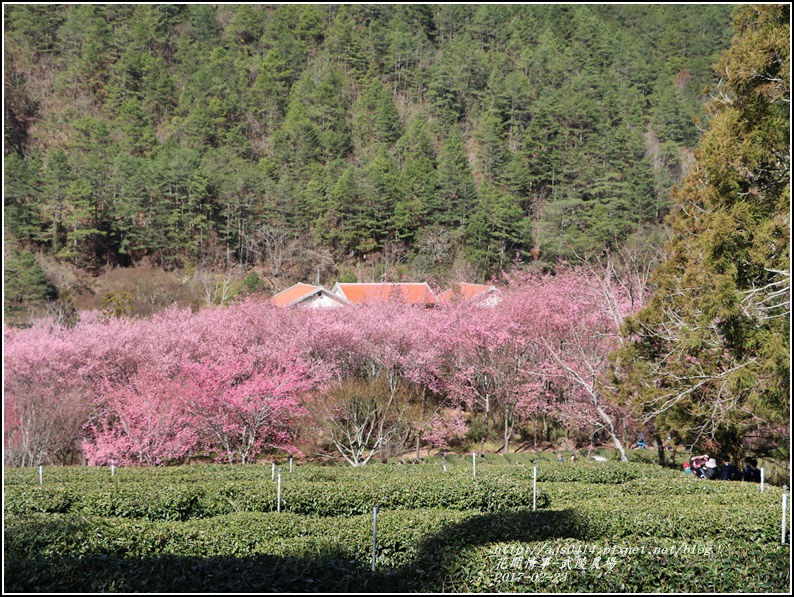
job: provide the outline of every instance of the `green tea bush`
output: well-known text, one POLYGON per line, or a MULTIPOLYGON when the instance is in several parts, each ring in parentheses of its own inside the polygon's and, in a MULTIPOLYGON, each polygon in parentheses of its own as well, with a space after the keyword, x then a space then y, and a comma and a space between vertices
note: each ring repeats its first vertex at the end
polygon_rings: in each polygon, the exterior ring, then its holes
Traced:
MULTIPOLYGON (((654 479, 660 481, 675 478, 681 475, 678 472, 642 464, 612 462, 560 463, 553 462, 538 467, 538 482, 571 482, 591 484, 620 484, 639 479, 654 479)), ((533 474, 530 468, 528 475, 533 474)))
MULTIPOLYGON (((380 539, 384 545, 403 546, 426 542, 452 549, 507 540, 539 541, 566 537, 581 540, 622 540, 652 537, 686 541, 731 540, 752 543, 772 543, 780 540, 778 505, 775 500, 735 505, 728 513, 721 504, 701 504, 696 500, 682 498, 669 503, 659 499, 651 505, 619 499, 605 503, 593 503, 557 510, 491 512, 422 509, 408 510, 379 509, 380 539)), ((244 512, 185 522, 89 516, 81 514, 36 514, 6 516, 6 554, 37 555, 47 545, 56 545, 63 555, 102 553, 140 557, 162 553, 178 555, 233 556, 257 553, 285 556, 321 555, 332 548, 347 550, 352 557, 366 552, 370 539, 372 514, 343 517, 308 516, 287 512, 254 513, 244 512), (296 548, 295 538, 313 548, 309 551, 296 548)))
MULTIPOLYGON (((544 590, 591 590, 677 587, 681 590, 721 585, 712 575, 715 560, 724 563, 738 554, 746 554, 727 572, 733 579, 754 566, 753 558, 767 554, 771 557, 769 568, 752 583, 776 582, 786 550, 773 547, 780 537, 773 501, 763 508, 749 506, 715 525, 722 507, 689 507, 674 515, 679 505, 646 509, 630 503, 619 510, 595 505, 555 511, 482 513, 445 510, 380 511, 378 525, 378 566, 382 573, 399 577, 399 582, 413 590, 539 590, 542 585, 526 576, 520 583, 502 575, 500 545, 519 542, 532 546, 596 544, 635 548, 641 546, 718 545, 732 555, 723 559, 701 557, 684 564, 668 552, 620 559, 615 570, 573 570, 555 587, 547 577, 544 590), (697 585, 695 577, 674 585, 675 576, 662 570, 664 563, 683 574, 692 565, 707 574, 704 585, 697 585), (642 570, 655 574, 642 579, 625 580, 642 570), (611 584, 616 573, 618 584, 611 584)), ((175 558, 174 565, 189 558, 216 559, 276 558, 277 563, 297 558, 300 562, 347 562, 363 575, 370 558, 372 515, 330 518, 284 513, 241 513, 185 522, 95 517, 73 514, 40 514, 6 517, 6 579, 9 571, 33 570, 43 589, 64 580, 58 569, 77 559, 95 563, 103 560, 123 569, 150 558, 175 558)), ((336 587, 338 579, 317 578, 317 582, 331 582, 323 587, 336 587)), ((14 573, 9 582, 21 584, 25 580, 14 573)), ((235 590, 255 591, 257 587, 238 585, 235 590)), ((168 580, 152 590, 166 590, 168 580)), ((130 585, 124 590, 141 590, 140 585, 130 585)))
MULTIPOLYGON (((657 479, 637 479, 621 484, 593 484, 557 482, 543 483, 541 487, 555 507, 561 504, 571 504, 609 498, 630 499, 637 497, 642 503, 645 497, 660 497, 666 499, 672 499, 682 496, 697 496, 706 502, 723 504, 729 507, 735 503, 765 501, 773 499, 780 501, 781 489, 768 486, 765 493, 760 493, 758 484, 738 482, 708 481, 687 477, 683 475, 661 481, 657 479)), ((655 500, 649 500, 647 505, 652 506, 655 500)))
MULTIPOLYGON (((116 468, 114 477, 106 467, 44 467, 44 484, 82 482, 96 486, 141 482, 204 483, 211 481, 232 481, 271 482, 271 465, 201 465, 172 467, 116 468)), ((472 476, 472 458, 447 455, 444 459, 437 457, 426 459, 421 465, 373 464, 363 467, 332 466, 324 467, 312 465, 295 466, 294 472, 288 472, 285 465, 279 467, 284 478, 298 478, 310 481, 334 481, 351 479, 419 478, 449 475, 472 476), (444 462, 447 464, 447 472, 442 471, 444 462)), ((538 480, 559 481, 597 483, 614 483, 639 478, 672 478, 682 474, 654 465, 631 463, 582 461, 574 463, 537 459, 538 480)), ((477 459, 477 476, 507 476, 531 479, 536 454, 490 455, 477 459)), ((4 471, 4 486, 39 486, 38 470, 34 468, 9 468, 4 471)))
POLYGON ((282 513, 276 513, 276 483, 270 479, 270 467, 216 466, 118 470, 112 479, 107 470, 80 468, 54 470, 41 486, 33 469, 5 471, 5 590, 65 592, 192 592, 209 590, 230 592, 297 591, 585 591, 664 591, 779 590, 788 586, 783 567, 789 549, 780 547, 780 488, 769 486, 762 495, 757 484, 701 481, 673 471, 636 463, 539 463, 539 511, 532 512, 532 465, 479 461, 476 479, 468 467, 380 465, 363 469, 303 466, 282 474, 282 513), (511 577, 495 550, 511 545, 645 546, 650 552, 621 561, 612 568, 562 568, 555 559, 547 573, 511 577), (711 544, 715 550, 709 558, 671 558, 663 549, 682 544, 711 544), (372 507, 379 506, 377 573, 370 572, 372 507), (752 575, 743 586, 739 580, 745 573, 752 575))
POLYGON ((683 543, 667 539, 644 538, 621 544, 608 540, 589 541, 557 539, 535 544, 517 542, 493 544, 466 550, 454 558, 422 562, 421 574, 414 579, 414 586, 426 591, 498 593, 538 592, 572 593, 638 593, 643 592, 666 593, 692 592, 696 593, 785 592, 790 584, 789 571, 790 549, 784 545, 718 541, 683 543))
MULTIPOLYGON (((372 514, 343 518, 316 517, 289 513, 252 513, 248 512, 183 522, 94 517, 75 514, 55 515, 39 514, 7 517, 6 556, 11 558, 48 556, 57 553, 63 556, 109 555, 128 558, 138 558, 165 554, 186 557, 240 557, 248 555, 264 554, 282 557, 314 557, 342 553, 345 557, 365 560, 371 550, 372 514)), ((379 517, 379 543, 383 566, 403 565, 408 560, 403 556, 396 555, 417 547, 426 536, 442 532, 445 527, 476 516, 476 512, 419 510, 410 512, 382 512, 379 517)))
MULTIPOLYGON (((88 481, 45 485, 8 485, 3 508, 7 514, 79 512, 88 515, 159 520, 184 520, 209 517, 236 512, 271 512, 277 509, 277 485, 269 479, 262 481, 211 481, 175 483, 170 479, 154 479, 149 483, 131 481, 96 485, 88 481)), ((434 474, 409 478, 401 476, 376 477, 371 475, 327 481, 310 481, 297 476, 282 479, 282 510, 296 513, 326 516, 350 516, 370 512, 374 506, 395 510, 401 509, 442 508, 488 512, 533 507, 532 481, 507 477, 470 478, 465 476, 434 474)), ((547 495, 539 490, 536 503, 538 508, 548 505, 547 495)))

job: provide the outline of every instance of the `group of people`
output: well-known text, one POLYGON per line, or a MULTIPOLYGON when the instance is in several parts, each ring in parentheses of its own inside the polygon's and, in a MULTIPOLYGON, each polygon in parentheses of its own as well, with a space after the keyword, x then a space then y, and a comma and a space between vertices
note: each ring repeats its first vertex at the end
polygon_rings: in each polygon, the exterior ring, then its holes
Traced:
POLYGON ((690 461, 684 463, 683 467, 686 474, 692 474, 697 478, 712 480, 759 482, 761 481, 761 473, 759 469, 757 460, 748 456, 744 460, 745 466, 743 470, 731 463, 730 458, 726 456, 721 458, 722 465, 719 465, 716 459, 707 455, 693 457, 690 461))

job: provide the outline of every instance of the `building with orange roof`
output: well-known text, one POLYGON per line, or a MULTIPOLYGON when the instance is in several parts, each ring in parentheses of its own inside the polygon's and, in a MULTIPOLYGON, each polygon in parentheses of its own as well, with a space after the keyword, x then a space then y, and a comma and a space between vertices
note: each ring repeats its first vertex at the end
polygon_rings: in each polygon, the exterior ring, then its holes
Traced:
POLYGON ((299 283, 275 295, 270 299, 273 304, 279 307, 287 307, 298 306, 316 308, 332 308, 342 306, 349 303, 343 297, 334 294, 321 286, 316 286, 299 283))
POLYGON ((363 304, 393 300, 407 304, 427 306, 432 306, 438 304, 438 300, 427 283, 337 283, 332 289, 332 293, 344 298, 348 302, 355 304, 363 304))
POLYGON ((480 306, 486 306, 491 307, 495 306, 502 300, 499 291, 496 286, 466 283, 461 283, 456 286, 445 291, 438 296, 438 303, 472 302, 480 306))

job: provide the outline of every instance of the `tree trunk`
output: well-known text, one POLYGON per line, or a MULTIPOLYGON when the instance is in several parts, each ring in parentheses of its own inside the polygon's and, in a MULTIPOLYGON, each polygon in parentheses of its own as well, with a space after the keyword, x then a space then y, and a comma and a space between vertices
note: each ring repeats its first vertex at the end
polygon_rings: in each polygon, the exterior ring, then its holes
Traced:
POLYGON ((478 456, 482 457, 484 450, 484 444, 488 437, 489 431, 490 409, 490 400, 487 396, 485 400, 485 405, 484 422, 485 426, 481 440, 478 456))
POLYGON ((536 416, 533 420, 533 448, 537 453, 538 435, 538 421, 536 416))
POLYGON ((509 412, 506 410, 504 417, 504 443, 503 454, 506 455, 508 451, 510 438, 512 434, 512 425, 509 425, 509 412))
POLYGON ((599 406, 596 406, 596 410, 604 423, 608 432, 620 454, 622 462, 629 462, 623 445, 618 437, 611 419, 607 413, 599 406))
POLYGON ((654 436, 657 443, 657 450, 659 465, 661 466, 665 466, 665 448, 664 444, 661 439, 660 435, 657 432, 654 436))
POLYGON ((416 460, 418 461, 420 458, 421 436, 421 431, 417 431, 416 438, 416 460))

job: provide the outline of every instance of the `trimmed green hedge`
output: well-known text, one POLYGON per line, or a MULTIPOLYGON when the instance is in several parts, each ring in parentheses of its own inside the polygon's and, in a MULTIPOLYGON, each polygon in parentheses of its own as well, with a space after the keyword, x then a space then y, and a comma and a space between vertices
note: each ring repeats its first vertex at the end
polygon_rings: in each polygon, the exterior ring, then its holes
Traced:
MULTIPOLYGON (((150 482, 128 482, 96 484, 89 482, 62 483, 43 485, 11 485, 6 488, 4 510, 6 514, 45 513, 80 513, 88 515, 156 520, 188 520, 238 512, 274 512, 277 508, 277 484, 269 479, 260 482, 242 481, 210 481, 175 484, 169 479, 154 479, 150 482)), ((296 476, 282 479, 281 509, 288 512, 325 516, 349 516, 371 512, 374 506, 393 510, 427 508, 439 508, 491 512, 532 507, 532 481, 507 477, 499 477, 471 479, 452 475, 434 475, 407 479, 398 477, 349 479, 337 481, 309 481, 296 476)), ((548 495, 538 490, 537 508, 548 506, 548 495)))
MULTIPOLYGON (((182 483, 216 481, 232 481, 271 482, 271 465, 202 465, 171 467, 117 468, 113 477, 107 467, 44 467, 44 485, 71 482, 84 482, 97 485, 141 482, 166 481, 182 483)), ((472 477, 471 459, 452 455, 445 458, 433 457, 419 465, 371 464, 363 467, 296 465, 293 472, 288 472, 287 465, 280 466, 283 478, 293 478, 311 481, 333 481, 367 479, 410 479, 451 475, 459 478, 472 477), (449 466, 447 472, 442 471, 444 462, 449 466)), ((650 464, 588 461, 560 463, 538 459, 537 464, 539 481, 599 483, 620 483, 636 479, 666 479, 682 477, 684 473, 650 464)), ((511 455, 506 458, 498 454, 477 460, 477 478, 506 476, 532 480, 533 464, 526 454, 511 455)), ((37 468, 11 468, 4 471, 5 486, 39 486, 39 480, 37 468)))
MULTIPOLYGON (((613 461, 603 462, 585 460, 574 463, 568 462, 558 462, 540 458, 536 460, 526 454, 505 456, 488 454, 489 458, 477 459, 477 477, 485 477, 507 475, 532 480, 533 465, 537 466, 537 482, 558 482, 608 484, 618 484, 637 479, 672 479, 681 477, 683 473, 679 471, 660 467, 656 465, 639 463, 625 463, 613 461)), ((447 456, 446 461, 449 469, 458 474, 466 471, 471 474, 472 466, 471 457, 447 456)), ((434 460, 425 466, 440 467, 443 462, 434 460)), ((399 469, 413 468, 408 466, 399 469)), ((389 468, 381 466, 380 469, 389 468)), ((420 469, 424 467, 414 467, 420 469)))
POLYGON ((416 579, 414 586, 429 591, 497 593, 595 593, 683 593, 787 592, 790 585, 790 548, 784 545, 715 541, 684 543, 667 539, 644 538, 621 544, 606 540, 584 541, 569 539, 555 539, 538 545, 517 542, 496 544, 467 550, 455 557, 435 563, 431 560, 425 565, 424 575, 416 579), (540 550, 546 557, 529 555, 540 550))
POLYGON ((465 467, 379 465, 362 469, 303 466, 282 474, 282 513, 275 513, 276 484, 270 478, 270 467, 217 466, 119 470, 112 480, 107 469, 70 468, 45 471, 45 485, 40 487, 35 469, 5 471, 5 589, 10 592, 42 591, 51 592, 253 592, 486 591, 491 592, 784 591, 788 586, 788 547, 780 547, 780 488, 770 486, 763 495, 756 484, 700 481, 656 466, 612 463, 546 463, 538 467, 541 511, 532 512, 532 466, 490 462, 479 467, 476 480, 465 467), (555 560, 546 572, 522 570, 519 578, 503 558, 504 550, 543 546, 644 546, 649 552, 619 559, 611 570, 593 566, 565 569, 555 560), (715 548, 709 557, 670 557, 670 547, 709 544, 715 548), (370 572, 372 506, 379 505, 377 574, 370 572))
MULTIPOLYGON (((670 519, 675 506, 645 510, 631 504, 618 511, 593 505, 575 510, 485 513, 431 510, 380 512, 378 528, 378 576, 367 573, 371 551, 371 514, 346 518, 312 517, 288 513, 242 513, 186 522, 90 517, 75 514, 7 516, 5 549, 7 589, 53 591, 72 578, 67 590, 98 591, 108 570, 120 570, 126 584, 114 590, 135 591, 194 591, 189 578, 181 586, 168 574, 138 579, 128 572, 139 569, 142 562, 154 562, 172 572, 182 570, 188 560, 201 567, 233 560, 239 567, 250 561, 279 570, 285 566, 295 573, 300 567, 316 566, 315 573, 304 571, 298 584, 290 584, 288 576, 279 578, 284 590, 306 590, 307 574, 319 574, 312 580, 325 590, 344 590, 342 569, 374 590, 404 589, 430 591, 522 590, 623 590, 695 590, 700 586, 685 576, 690 566, 709 576, 706 586, 731 587, 749 568, 762 566, 753 559, 762 556, 771 558, 762 573, 750 580, 752 587, 780 589, 781 567, 787 564, 788 548, 779 547, 779 530, 772 503, 758 511, 750 505, 717 526, 722 506, 691 508, 679 518, 670 519), (572 571, 560 585, 523 576, 520 582, 504 576, 504 550, 502 545, 519 543, 533 547, 590 543, 634 549, 638 546, 720 545, 721 552, 695 558, 648 553, 621 555, 613 575, 596 570, 572 571), (722 563, 735 562, 721 572, 727 579, 714 578, 716 562, 722 563), (642 569, 655 574, 644 578, 632 578, 642 569), (99 576, 84 578, 86 567, 99 576), (674 584, 677 575, 683 575, 679 584, 674 584)), ((241 579, 213 579, 212 591, 266 591, 241 579)), ((554 566, 561 566, 555 554, 554 566)))
MULTIPOLYGON (((341 549, 353 558, 370 552, 372 513, 345 518, 309 516, 286 512, 256 513, 246 512, 184 522, 88 516, 80 514, 37 514, 6 517, 6 555, 83 555, 105 553, 126 557, 141 557, 162 554, 190 556, 238 556, 260 553, 282 556, 312 556, 341 549), (312 550, 304 551, 300 545, 313 545, 312 550)), ((660 499, 651 505, 615 499, 609 503, 593 503, 557 510, 483 513, 468 511, 422 509, 401 511, 379 510, 379 537, 383 546, 405 546, 428 540, 440 544, 457 547, 510 540, 537 541, 565 537, 583 540, 622 540, 648 537, 690 541, 731 540, 750 543, 774 543, 780 540, 778 505, 774 502, 737 504, 728 513, 721 504, 693 504, 691 500, 680 499, 667 503, 660 499)), ((400 565, 405 562, 389 560, 386 565, 400 565)))
POLYGON ((729 507, 733 504, 745 502, 765 502, 771 500, 780 502, 781 491, 778 487, 768 486, 762 495, 758 484, 738 482, 708 481, 682 476, 661 481, 657 479, 637 479, 621 484, 591 484, 556 482, 543 483, 541 486, 555 507, 561 504, 574 504, 584 500, 588 502, 599 499, 620 498, 646 498, 650 496, 660 496, 665 499, 671 499, 682 496, 692 496, 709 502, 723 504, 729 507))
MULTIPOLYGON (((561 482, 595 484, 620 484, 639 479, 651 479, 659 481, 680 478, 681 473, 656 466, 642 464, 609 462, 561 463, 551 462, 538 467, 538 482, 561 482)), ((523 471, 522 476, 531 478, 532 472, 532 467, 516 467, 523 471)))
MULTIPOLYGON (((130 559, 113 556, 53 557, 5 561, 5 588, 9 593, 36 592, 95 593, 99 592, 194 593, 216 592, 241 593, 296 592, 362 593, 377 592, 462 592, 509 593, 583 592, 625 593, 660 592, 669 593, 787 593, 790 586, 789 550, 786 545, 711 544, 715 554, 705 561, 702 557, 672 558, 661 556, 635 556, 609 570, 602 565, 600 569, 561 571, 559 562, 551 571, 501 569, 491 547, 466 551, 449 558, 428 558, 422 567, 415 566, 373 573, 359 561, 342 558, 305 558, 258 555, 235 558, 180 557, 167 555, 130 559)), ((636 545, 649 551, 674 547, 668 542, 643 540, 636 545)))

